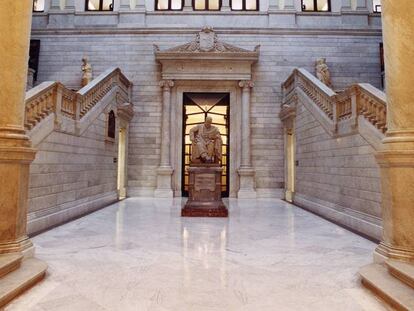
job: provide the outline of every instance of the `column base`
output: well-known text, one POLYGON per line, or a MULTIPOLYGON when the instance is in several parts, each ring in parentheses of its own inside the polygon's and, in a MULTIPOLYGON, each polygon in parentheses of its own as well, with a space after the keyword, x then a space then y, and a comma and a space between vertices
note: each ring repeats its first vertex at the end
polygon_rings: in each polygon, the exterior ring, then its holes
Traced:
POLYGON ((35 156, 35 150, 30 147, 30 142, 27 136, 24 135, 22 130, 14 130, 0 129, 0 176, 6 176, 2 182, 0 189, 0 213, 1 217, 0 226, 0 254, 14 253, 19 252, 24 253, 29 251, 33 247, 32 243, 26 234, 27 217, 28 209, 27 200, 29 176, 30 178, 29 167, 35 156))
POLYGON ((238 171, 240 178, 240 188, 237 195, 238 199, 255 199, 257 198, 257 194, 254 186, 255 184, 255 171, 253 168, 249 167, 243 167, 238 170, 238 171))
POLYGON ((6 242, 0 244, 0 254, 17 253, 23 253, 24 257, 32 257, 34 254, 34 247, 31 241, 28 236, 26 236, 21 239, 17 241, 6 242))
POLYGON ((383 225, 383 240, 377 248, 375 252, 388 258, 395 259, 403 261, 414 262, 414 215, 413 211, 414 193, 412 189, 414 182, 414 132, 393 132, 389 131, 387 136, 383 141, 384 150, 376 153, 376 159, 380 167, 381 175, 382 203, 383 225))
POLYGON ((157 187, 155 191, 154 192, 154 197, 157 198, 173 198, 174 196, 171 184, 172 184, 172 179, 173 169, 170 167, 159 167, 157 170, 157 187))
POLYGON ((399 248, 388 245, 386 243, 382 242, 381 242, 375 250, 374 255, 374 261, 377 262, 382 262, 388 259, 394 259, 407 262, 414 263, 414 250, 399 248))

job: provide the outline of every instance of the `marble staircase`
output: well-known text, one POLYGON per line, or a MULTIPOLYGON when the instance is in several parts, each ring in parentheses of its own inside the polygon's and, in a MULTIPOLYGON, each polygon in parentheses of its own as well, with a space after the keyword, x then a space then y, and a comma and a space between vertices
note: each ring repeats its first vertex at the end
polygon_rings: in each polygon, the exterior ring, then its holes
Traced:
POLYGON ((44 262, 34 258, 24 258, 22 254, 18 253, 14 253, 10 254, 4 254, 0 255, 0 309, 17 296, 33 286, 44 278, 46 272, 47 266, 44 262))
POLYGON ((359 272, 364 286, 369 289, 377 296, 396 310, 409 311, 414 310, 414 264, 394 260, 386 260, 383 264, 375 263, 365 266, 359 272))

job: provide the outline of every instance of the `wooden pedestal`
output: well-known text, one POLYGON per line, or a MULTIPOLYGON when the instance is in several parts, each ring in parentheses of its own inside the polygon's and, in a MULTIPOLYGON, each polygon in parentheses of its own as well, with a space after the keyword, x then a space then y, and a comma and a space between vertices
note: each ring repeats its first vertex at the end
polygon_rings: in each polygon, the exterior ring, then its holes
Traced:
POLYGON ((182 209, 181 216, 186 217, 228 217, 228 211, 221 198, 221 179, 222 169, 219 164, 199 164, 195 165, 190 165, 189 170, 189 198, 186 204, 182 209))

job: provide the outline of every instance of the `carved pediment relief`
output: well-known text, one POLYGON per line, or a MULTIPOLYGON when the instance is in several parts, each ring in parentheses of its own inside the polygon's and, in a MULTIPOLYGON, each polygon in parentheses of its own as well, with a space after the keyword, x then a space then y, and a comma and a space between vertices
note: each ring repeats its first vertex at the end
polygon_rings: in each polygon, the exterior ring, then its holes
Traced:
MULTIPOLYGON (((187 52, 198 53, 202 52, 225 53, 252 53, 252 51, 237 47, 233 45, 223 42, 219 40, 217 35, 214 31, 212 27, 204 27, 201 32, 197 33, 194 40, 186 44, 175 47, 162 51, 162 53, 174 53, 187 52)), ((160 51, 158 46, 154 45, 156 53, 160 51)), ((260 46, 256 46, 254 52, 259 52, 260 46)))
POLYGON ((217 35, 211 27, 205 27, 199 32, 191 42, 161 51, 158 46, 154 44, 155 59, 162 64, 162 79, 168 79, 233 80, 247 80, 251 79, 251 65, 258 61, 259 55, 259 45, 252 51, 226 43, 220 40, 217 35))

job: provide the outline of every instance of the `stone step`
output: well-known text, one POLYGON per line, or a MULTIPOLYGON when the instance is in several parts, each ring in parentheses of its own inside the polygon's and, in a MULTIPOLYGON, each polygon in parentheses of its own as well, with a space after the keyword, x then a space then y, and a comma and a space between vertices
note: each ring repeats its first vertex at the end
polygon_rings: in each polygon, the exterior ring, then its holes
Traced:
POLYGON ((4 277, 4 276, 20 267, 21 261, 23 257, 23 255, 19 254, 3 254, 5 255, 0 255, 0 278, 4 277))
POLYGON ((414 264, 412 264, 395 260, 387 260, 386 263, 387 266, 390 274, 397 278, 409 286, 414 289, 414 264))
POLYGON ((45 274, 47 267, 46 263, 34 258, 30 258, 32 259, 22 260, 20 268, 10 273, 4 277, 0 281, 0 309, 5 305, 41 280, 42 280, 45 274))
POLYGON ((361 268, 359 272, 362 279, 363 285, 369 289, 380 298, 397 310, 408 311, 414 311, 414 290, 402 282, 392 276, 384 265, 376 264, 371 264, 361 268))

